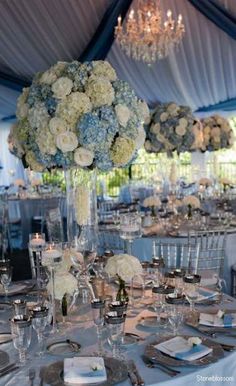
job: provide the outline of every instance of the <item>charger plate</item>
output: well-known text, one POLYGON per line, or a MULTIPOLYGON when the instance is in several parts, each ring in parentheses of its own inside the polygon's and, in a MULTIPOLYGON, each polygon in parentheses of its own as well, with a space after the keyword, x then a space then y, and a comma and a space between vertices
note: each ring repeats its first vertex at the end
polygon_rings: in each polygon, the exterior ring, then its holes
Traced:
MULTIPOLYGON (((206 333, 225 333, 231 336, 234 334, 236 338, 236 326, 232 327, 227 327, 221 326, 223 327, 215 326, 210 326, 204 325, 199 323, 200 311, 199 313, 198 311, 193 314, 186 314, 185 320, 185 324, 186 324, 191 327, 193 327, 199 330, 199 332, 206 333)), ((216 314, 219 310, 207 310, 206 313, 212 314, 216 314)), ((228 313, 232 314, 236 313, 236 311, 234 310, 229 310, 231 309, 223 311, 227 314, 228 313)))
POLYGON ((48 345, 47 348, 47 352, 52 355, 64 355, 62 356, 74 355, 80 351, 81 345, 77 342, 69 340, 64 340, 62 341, 54 342, 48 345))
MULTIPOLYGON (((116 384, 125 381, 128 377, 128 370, 125 362, 119 360, 114 358, 106 358, 105 356, 104 361, 107 374, 107 381, 95 384, 96 383, 86 384, 87 385, 91 385, 108 386, 116 384)), ((64 361, 59 361, 52 364, 45 368, 42 375, 44 382, 50 385, 56 386, 73 385, 64 382, 63 377, 63 373, 64 361)), ((73 383, 74 386, 82 385, 81 384, 77 384, 73 383)))
MULTIPOLYGON (((206 338, 201 338, 203 344, 211 348, 212 348, 212 352, 205 356, 201 358, 191 361, 181 360, 167 355, 156 349, 154 346, 158 344, 168 340, 175 336, 169 336, 167 337, 163 337, 157 340, 153 343, 146 346, 145 351, 145 355, 152 361, 160 364, 174 366, 174 367, 185 366, 191 367, 192 366, 205 366, 216 362, 224 356, 224 351, 222 347, 218 343, 213 341, 206 338)), ((188 339, 190 336, 185 335, 181 337, 188 339)))

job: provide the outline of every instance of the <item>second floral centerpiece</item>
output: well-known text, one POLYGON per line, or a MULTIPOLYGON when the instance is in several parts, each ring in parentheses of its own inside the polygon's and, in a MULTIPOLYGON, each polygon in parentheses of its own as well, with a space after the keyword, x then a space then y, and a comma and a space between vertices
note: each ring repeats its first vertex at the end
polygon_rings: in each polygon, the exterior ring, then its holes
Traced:
POLYGON ((121 301, 128 302, 129 298, 128 293, 125 287, 125 283, 131 284, 132 280, 136 277, 140 276, 142 273, 142 267, 140 261, 135 257, 131 255, 124 254, 115 255, 110 257, 105 267, 105 271, 110 278, 117 278, 119 283, 119 288, 117 293, 116 300, 121 301))

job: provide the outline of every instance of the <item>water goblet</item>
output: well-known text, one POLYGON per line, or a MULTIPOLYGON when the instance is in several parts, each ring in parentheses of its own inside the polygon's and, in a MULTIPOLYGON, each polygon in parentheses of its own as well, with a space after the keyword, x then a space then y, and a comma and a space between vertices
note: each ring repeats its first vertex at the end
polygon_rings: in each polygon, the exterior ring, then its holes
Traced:
POLYGON ((10 321, 11 327, 11 331, 13 342, 14 347, 18 350, 19 356, 19 363, 21 366, 25 365, 26 360, 26 356, 27 350, 30 345, 31 339, 31 319, 29 316, 25 315, 17 315, 10 321))
POLYGON ((183 321, 183 315, 182 311, 175 306, 174 306, 170 308, 168 316, 169 321, 171 326, 172 326, 173 330, 173 334, 176 336, 178 332, 178 330, 180 326, 183 321))
POLYGON ((28 313, 27 304, 25 300, 21 299, 15 299, 13 302, 14 310, 14 314, 17 315, 27 315, 28 313))
POLYGON ((127 213, 129 214, 124 214, 120 215, 120 237, 126 241, 126 249, 128 254, 132 256, 132 243, 134 239, 141 237, 142 232, 141 229, 141 217, 139 214, 135 213, 127 213))
POLYGON ((104 300, 98 299, 93 299, 91 302, 92 311, 94 324, 96 325, 97 330, 98 350, 98 355, 101 356, 103 355, 102 338, 102 330, 104 322, 105 302, 104 300))
POLYGON ((184 291, 186 298, 188 301, 190 305, 190 310, 193 314, 195 311, 195 306, 194 308, 195 303, 198 298, 199 294, 197 290, 197 286, 200 282, 201 278, 199 275, 188 275, 184 277, 184 291))
POLYGON ((9 266, 2 266, 0 269, 0 278, 1 284, 2 284, 4 288, 5 295, 6 301, 8 298, 9 286, 10 286, 12 278, 12 274, 13 268, 9 266))
POLYGON ((109 341, 112 347, 112 356, 117 359, 120 358, 120 348, 122 341, 124 330, 125 314, 123 314, 119 316, 118 315, 116 311, 111 311, 113 312, 108 312, 105 316, 105 321, 108 327, 109 341))
POLYGON ((33 328, 36 332, 38 341, 38 346, 39 348, 37 352, 36 351, 36 356, 42 356, 44 352, 44 344, 43 333, 46 327, 48 320, 48 309, 45 307, 41 306, 37 306, 32 309, 32 324, 33 328))

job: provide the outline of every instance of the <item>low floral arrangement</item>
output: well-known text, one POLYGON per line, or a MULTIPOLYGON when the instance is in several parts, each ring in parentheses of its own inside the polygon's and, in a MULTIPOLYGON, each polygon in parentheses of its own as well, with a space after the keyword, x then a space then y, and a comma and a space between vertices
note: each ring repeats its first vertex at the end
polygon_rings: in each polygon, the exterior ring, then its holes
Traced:
POLYGON ((201 205, 199 199, 196 197, 192 195, 190 195, 185 197, 184 197, 182 201, 182 205, 186 206, 190 207, 189 206, 193 209, 199 209, 201 205))
POLYGON ((160 201, 159 197, 155 196, 150 196, 146 198, 145 198, 142 205, 146 208, 151 207, 151 208, 154 207, 159 207, 161 205, 161 201, 160 201))
POLYGON ((136 257, 126 254, 118 254, 120 255, 115 255, 109 258, 107 263, 105 267, 105 271, 108 275, 109 277, 113 278, 117 276, 123 280, 124 282, 128 282, 132 280, 135 276, 139 276, 142 272, 142 267, 140 262, 136 257))
POLYGON ((211 179, 207 178, 203 178, 205 177, 201 178, 200 178, 198 182, 199 185, 207 188, 211 186, 212 186, 213 183, 211 179))
POLYGON ((213 151, 225 148, 231 148, 234 142, 234 136, 233 131, 227 119, 218 115, 213 116, 202 119, 203 135, 203 142, 201 148, 202 151, 213 151))
POLYGON ((18 187, 24 187, 25 185, 25 183, 23 179, 17 179, 14 181, 14 185, 18 187))
POLYGON ((95 168, 105 171, 110 170, 114 167, 125 167, 136 158, 138 149, 145 143, 145 132, 143 128, 144 121, 149 119, 149 111, 146 103, 138 99, 135 93, 125 81, 119 80, 113 67, 107 61, 97 61, 82 63, 74 61, 71 63, 59 62, 44 72, 36 74, 30 87, 24 89, 17 102, 17 112, 18 124, 13 126, 9 138, 9 148, 17 156, 25 159, 27 165, 34 171, 41 171, 55 167, 70 168, 74 166, 95 168))
POLYGON ((188 151, 191 149, 195 141, 195 136, 192 130, 195 120, 195 119, 190 108, 185 106, 179 106, 174 103, 167 103, 163 104, 159 104, 156 108, 152 116, 150 124, 146 126, 146 135, 145 148, 147 152, 152 152, 156 153, 163 152, 171 153, 176 150, 178 153, 188 151))
POLYGON ((226 189, 230 187, 234 186, 234 185, 233 181, 226 177, 222 177, 219 182, 221 183, 219 184, 222 184, 224 189, 226 189))

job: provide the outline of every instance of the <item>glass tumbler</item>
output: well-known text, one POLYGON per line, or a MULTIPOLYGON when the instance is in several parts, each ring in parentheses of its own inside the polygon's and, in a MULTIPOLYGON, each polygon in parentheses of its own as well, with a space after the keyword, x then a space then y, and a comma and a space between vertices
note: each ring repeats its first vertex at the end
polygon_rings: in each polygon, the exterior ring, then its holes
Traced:
POLYGON ((105 321, 108 327, 109 341, 112 347, 112 356, 115 358, 119 359, 120 357, 120 348, 122 341, 124 331, 125 315, 125 314, 118 316, 117 312, 113 311, 114 312, 108 312, 105 316, 105 321))

